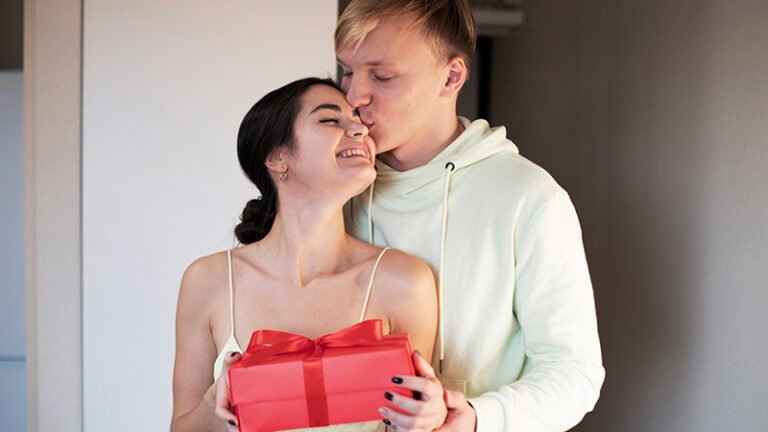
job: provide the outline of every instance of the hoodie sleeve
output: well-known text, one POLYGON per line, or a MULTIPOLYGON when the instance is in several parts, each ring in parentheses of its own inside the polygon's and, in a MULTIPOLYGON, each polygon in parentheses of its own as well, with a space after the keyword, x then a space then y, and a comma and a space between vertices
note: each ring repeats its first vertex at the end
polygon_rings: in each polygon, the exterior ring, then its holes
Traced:
POLYGON ((604 378, 593 294, 581 237, 581 231, 575 210, 566 192, 560 189, 533 216, 517 234, 515 239, 516 261, 516 289, 513 310, 522 330, 528 362, 521 380, 501 386, 497 391, 488 392, 470 400, 477 414, 477 432, 506 431, 564 431, 576 425, 595 406, 604 378))

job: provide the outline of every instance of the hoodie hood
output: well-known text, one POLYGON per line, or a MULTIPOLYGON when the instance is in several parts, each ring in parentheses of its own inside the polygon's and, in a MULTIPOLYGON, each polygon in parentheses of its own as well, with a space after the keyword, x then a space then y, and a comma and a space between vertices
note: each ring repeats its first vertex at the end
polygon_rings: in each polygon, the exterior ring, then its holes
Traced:
POLYGON ((518 149, 506 136, 506 129, 502 127, 491 128, 487 121, 481 119, 471 122, 466 118, 458 117, 465 130, 454 141, 427 164, 407 171, 397 171, 380 161, 376 160, 377 176, 374 192, 383 206, 398 209, 405 209, 421 207, 441 199, 442 181, 445 177, 446 165, 450 163, 454 164, 453 177, 460 177, 463 170, 499 152, 507 151, 518 153, 518 149))

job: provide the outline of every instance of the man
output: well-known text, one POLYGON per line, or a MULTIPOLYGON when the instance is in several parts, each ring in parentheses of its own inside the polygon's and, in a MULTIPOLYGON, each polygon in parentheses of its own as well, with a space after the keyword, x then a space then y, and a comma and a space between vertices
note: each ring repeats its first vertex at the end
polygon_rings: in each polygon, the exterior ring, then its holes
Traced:
POLYGON ((521 156, 502 128, 490 128, 485 120, 470 121, 456 116, 457 96, 466 79, 477 36, 469 6, 465 0, 352 0, 338 22, 335 39, 337 56, 343 75, 340 82, 350 104, 357 108, 377 146, 378 178, 370 191, 354 199, 346 208, 347 229, 357 237, 401 249, 428 262, 437 276, 440 304, 439 335, 433 360, 434 370, 416 354, 417 377, 394 378, 396 383, 421 393, 420 400, 388 395, 404 412, 383 408, 384 421, 400 430, 564 431, 578 423, 595 405, 604 378, 592 291, 577 216, 567 193, 542 169, 521 156))

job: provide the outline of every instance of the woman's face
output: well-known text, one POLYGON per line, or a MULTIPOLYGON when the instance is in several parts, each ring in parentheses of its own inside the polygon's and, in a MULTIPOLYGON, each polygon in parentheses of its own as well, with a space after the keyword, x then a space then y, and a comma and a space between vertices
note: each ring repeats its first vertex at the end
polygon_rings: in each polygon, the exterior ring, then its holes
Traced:
POLYGON ((327 85, 314 85, 302 96, 301 107, 294 123, 294 141, 293 150, 285 156, 287 160, 289 182, 293 186, 299 186, 315 194, 342 194, 345 201, 365 190, 374 179, 376 174, 374 169, 375 147, 366 126, 362 124, 356 111, 347 103, 343 93, 327 85))

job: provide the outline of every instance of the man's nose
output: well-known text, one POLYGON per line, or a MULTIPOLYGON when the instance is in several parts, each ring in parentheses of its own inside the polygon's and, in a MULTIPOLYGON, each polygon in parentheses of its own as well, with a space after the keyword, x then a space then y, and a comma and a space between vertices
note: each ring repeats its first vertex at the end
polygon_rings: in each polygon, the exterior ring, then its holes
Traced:
POLYGON ((352 76, 349 80, 349 84, 347 88, 346 97, 349 104, 355 108, 368 105, 370 103, 371 99, 370 93, 366 86, 361 79, 352 76))

